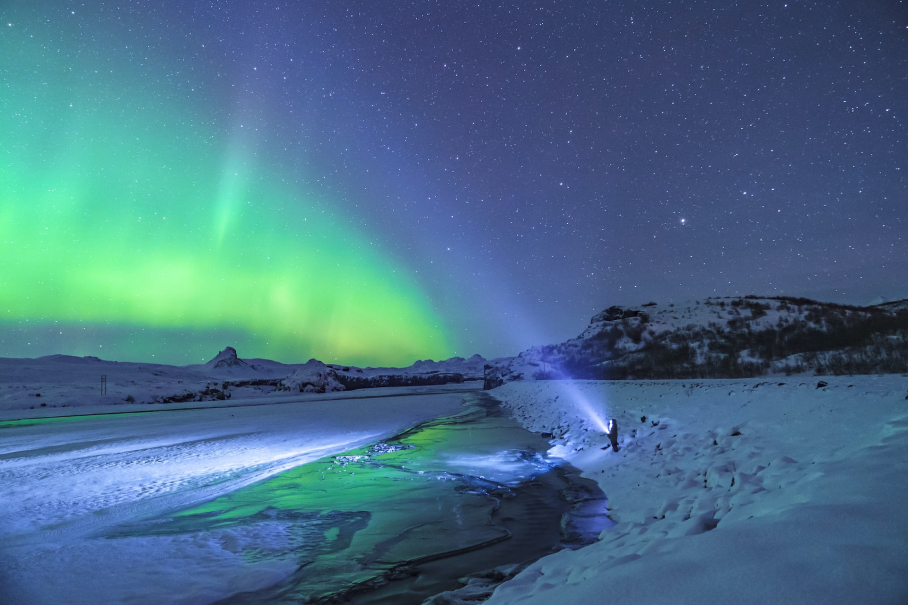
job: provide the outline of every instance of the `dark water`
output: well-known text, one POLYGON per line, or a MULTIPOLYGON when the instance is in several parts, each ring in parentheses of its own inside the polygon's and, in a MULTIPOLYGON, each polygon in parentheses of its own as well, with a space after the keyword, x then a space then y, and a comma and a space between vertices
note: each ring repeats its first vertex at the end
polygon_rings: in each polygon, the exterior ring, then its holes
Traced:
POLYGON ((386 442, 306 464, 173 516, 124 529, 120 536, 194 534, 239 530, 261 536, 234 546, 250 562, 272 557, 295 562, 297 571, 277 585, 261 591, 236 595, 220 603, 233 605, 328 602, 410 604, 461 586, 457 578, 508 564, 526 563, 564 547, 576 547, 592 542, 609 522, 605 514, 605 500, 595 483, 580 478, 576 470, 544 459, 547 441, 522 429, 516 422, 506 417, 487 394, 469 395, 462 413, 427 422, 386 442))

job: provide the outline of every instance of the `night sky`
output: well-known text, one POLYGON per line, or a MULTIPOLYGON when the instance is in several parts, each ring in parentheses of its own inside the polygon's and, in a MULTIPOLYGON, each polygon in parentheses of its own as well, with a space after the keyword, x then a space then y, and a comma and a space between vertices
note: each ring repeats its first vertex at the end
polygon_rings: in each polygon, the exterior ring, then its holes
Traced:
POLYGON ((0 356, 27 357, 56 353, 185 364, 205 361, 226 345, 236 346, 241 356, 383 365, 479 353, 490 358, 578 335, 595 313, 613 304, 678 301, 728 295, 795 295, 858 304, 908 297, 908 8, 905 2, 546 2, 230 1, 78 2, 6 0, 0 12, 0 356))

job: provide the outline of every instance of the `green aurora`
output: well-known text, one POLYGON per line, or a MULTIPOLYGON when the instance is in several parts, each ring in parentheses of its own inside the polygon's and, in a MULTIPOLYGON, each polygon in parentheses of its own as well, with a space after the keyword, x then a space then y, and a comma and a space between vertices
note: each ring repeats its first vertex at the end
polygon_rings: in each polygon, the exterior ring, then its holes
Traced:
MULTIPOLYGON (((204 341, 230 345, 242 339, 241 355, 297 362, 313 357, 363 365, 406 365, 420 358, 451 356, 449 337, 430 300, 407 271, 333 211, 330 201, 271 167, 255 129, 237 121, 224 129, 194 105, 149 92, 151 84, 99 51, 78 51, 78 68, 60 58, 75 54, 6 26, 0 55, 8 58, 0 104, 1 163, 0 168, 0 335, 0 356, 23 356, 21 350, 10 350, 11 332, 33 341, 54 333, 56 351, 36 341, 35 354, 64 353, 130 360, 187 363, 186 352, 174 350, 174 342, 204 341), (129 335, 99 350, 100 333, 129 335)), ((217 351, 206 350, 190 359, 195 363, 217 351)))

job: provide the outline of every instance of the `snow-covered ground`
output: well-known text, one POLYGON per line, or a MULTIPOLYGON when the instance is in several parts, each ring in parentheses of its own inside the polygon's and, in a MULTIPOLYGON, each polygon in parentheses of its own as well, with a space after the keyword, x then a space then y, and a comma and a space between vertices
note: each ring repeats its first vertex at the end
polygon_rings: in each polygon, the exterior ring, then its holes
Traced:
MULTIPOLYGON (((564 457, 602 485, 616 526, 603 532, 601 541, 578 551, 564 551, 542 559, 496 590, 489 604, 594 603, 619 600, 630 603, 908 603, 908 481, 908 376, 880 376, 636 382, 552 381, 510 383, 492 392, 527 429, 553 434, 551 455, 564 457), (620 451, 612 453, 602 429, 609 418, 618 420, 620 451)), ((104 406, 86 399, 78 413, 129 412, 107 416, 49 419, 73 408, 8 409, 0 414, 0 603, 209 603, 230 594, 271 585, 295 570, 281 559, 244 560, 249 545, 278 544, 288 536, 267 533, 274 523, 188 536, 100 537, 127 523, 177 510, 319 457, 382 439, 420 421, 458 410, 462 391, 475 384, 314 394, 261 393, 247 400, 104 406), (421 393, 417 405, 402 393, 421 393)))
POLYGON ((908 591, 908 376, 891 375, 821 378, 628 382, 568 381, 514 382, 492 391, 529 430, 554 433, 552 454, 563 456, 599 483, 609 499, 610 514, 618 524, 602 533, 600 542, 577 551, 563 551, 542 559, 496 590, 488 605, 619 602, 636 604, 721 603, 907 603, 908 591), (607 418, 618 419, 620 451, 601 450, 608 442, 599 425, 607 418))
POLYGON ((164 405, 171 407, 178 403, 267 398, 301 392, 345 391, 345 387, 337 381, 338 375, 372 384, 358 384, 357 388, 409 384, 439 385, 445 382, 456 382, 440 375, 458 374, 466 381, 482 380, 485 359, 477 355, 467 359, 457 357, 441 361, 421 360, 406 368, 360 368, 323 363, 314 359, 304 364, 287 364, 265 359, 240 359, 233 347, 227 347, 207 363, 186 366, 110 361, 97 358, 54 355, 37 358, 0 358, 0 416, 6 411, 33 410, 39 415, 51 409, 139 404, 164 405), (102 376, 106 382, 102 395, 102 376))
MULTIPOLYGON (((148 412, 149 406, 108 406, 107 410, 134 413, 0 422, 0 604, 81 603, 209 603, 233 593, 269 586, 295 570, 292 564, 268 559, 258 563, 242 560, 243 544, 273 544, 288 537, 255 534, 268 527, 217 532, 195 537, 153 536, 116 540, 103 537, 122 524, 183 508, 320 457, 384 439, 425 420, 458 411, 463 400, 458 388, 449 385, 433 396, 424 389, 374 389, 363 394, 372 397, 302 395, 247 406, 236 400, 206 403, 207 409, 178 409, 178 403, 165 411, 148 412)), ((19 410, 19 415, 33 415, 40 410, 19 410)), ((43 409, 45 415, 63 411, 43 409)))

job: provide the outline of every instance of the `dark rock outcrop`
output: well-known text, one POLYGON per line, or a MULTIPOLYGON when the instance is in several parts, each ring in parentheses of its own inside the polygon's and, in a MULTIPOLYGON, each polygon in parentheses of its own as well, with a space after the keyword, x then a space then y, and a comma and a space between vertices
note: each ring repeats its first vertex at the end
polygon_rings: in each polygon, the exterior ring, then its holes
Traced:
POLYGON ((367 388, 386 387, 419 386, 431 386, 452 383, 464 383, 464 378, 462 374, 454 373, 401 374, 369 376, 361 376, 344 372, 336 374, 336 379, 344 386, 345 390, 354 390, 367 388))
POLYGON ((612 306, 596 315, 591 319, 591 323, 596 323, 606 321, 613 321, 637 317, 646 318, 647 314, 637 309, 629 308, 625 308, 617 306, 612 306))
POLYGON ((484 367, 484 375, 483 390, 490 390, 502 385, 504 381, 501 376, 497 367, 487 364, 484 367))
POLYGON ((215 370, 234 370, 238 369, 245 370, 247 369, 252 370, 251 366, 242 360, 238 358, 236 350, 232 346, 227 346, 224 350, 220 351, 214 358, 205 364, 208 369, 215 370))

